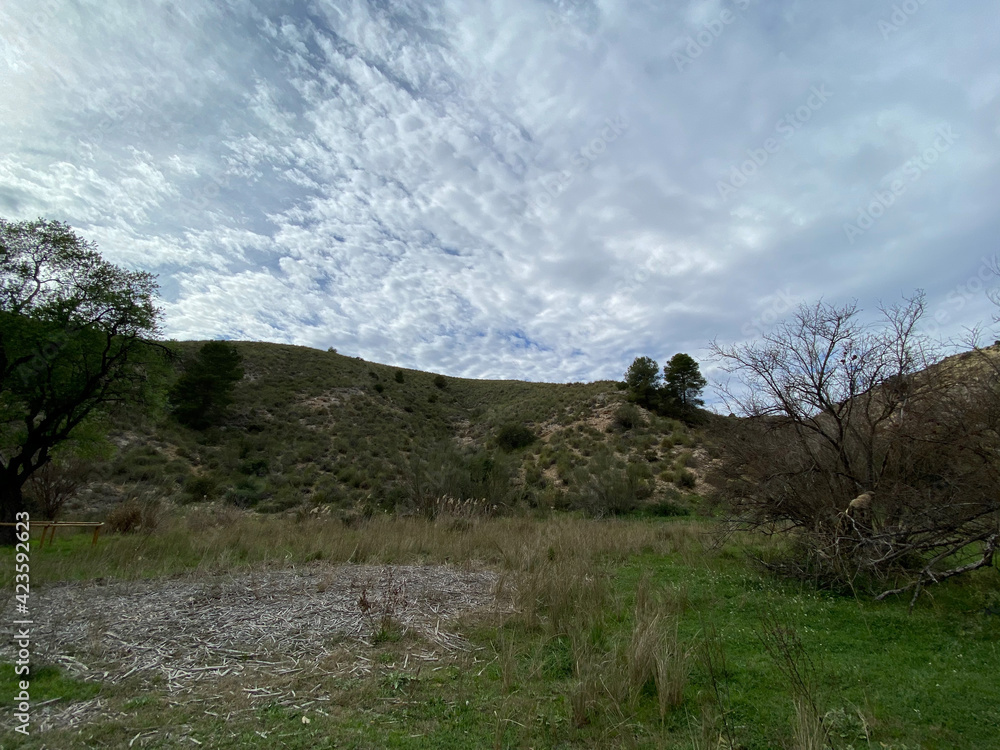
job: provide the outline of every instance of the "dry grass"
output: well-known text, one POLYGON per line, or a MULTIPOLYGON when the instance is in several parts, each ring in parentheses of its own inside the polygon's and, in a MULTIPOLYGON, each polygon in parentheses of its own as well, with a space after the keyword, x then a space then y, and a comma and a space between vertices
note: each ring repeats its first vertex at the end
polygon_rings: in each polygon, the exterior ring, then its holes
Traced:
MULTIPOLYGON (((567 576, 585 588, 594 586, 580 566, 581 562, 617 563, 641 553, 695 555, 702 549, 703 525, 684 521, 667 523, 632 520, 605 520, 559 517, 541 523, 533 517, 457 518, 443 514, 435 519, 381 515, 348 524, 327 516, 281 517, 259 515, 229 507, 208 505, 162 513, 154 534, 103 537, 96 548, 81 544, 63 554, 47 552, 32 559, 33 583, 110 577, 132 579, 164 576, 195 571, 213 574, 318 561, 382 564, 451 564, 494 567, 529 591, 550 579, 565 580, 567 576)), ((538 591, 539 607, 558 610, 562 585, 545 594, 538 591)))
POLYGON ((795 711, 793 721, 793 750, 824 750, 829 747, 827 734, 821 718, 813 707, 807 700, 795 699, 794 703, 795 711))

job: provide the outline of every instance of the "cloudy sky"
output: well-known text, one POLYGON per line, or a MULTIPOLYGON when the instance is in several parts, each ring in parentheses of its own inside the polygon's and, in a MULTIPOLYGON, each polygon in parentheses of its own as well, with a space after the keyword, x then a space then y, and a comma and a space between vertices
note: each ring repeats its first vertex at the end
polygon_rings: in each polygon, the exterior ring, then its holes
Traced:
POLYGON ((638 353, 662 360, 681 350, 705 360, 707 343, 750 339, 802 301, 858 302, 868 310, 920 287, 927 292, 930 329, 949 337, 993 316, 984 292, 1000 235, 1000 21, 995 0, 837 0, 175 0, 5 0, 0 9, 0 215, 11 221, 42 216, 68 222, 115 263, 159 274, 166 334, 177 339, 229 338, 294 343, 456 376, 561 381, 618 378, 638 353))

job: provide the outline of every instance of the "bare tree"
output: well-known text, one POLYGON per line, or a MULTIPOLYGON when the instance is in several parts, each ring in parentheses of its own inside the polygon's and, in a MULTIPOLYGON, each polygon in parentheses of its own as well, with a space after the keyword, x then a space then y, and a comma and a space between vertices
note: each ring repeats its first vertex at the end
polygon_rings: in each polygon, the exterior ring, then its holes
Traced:
POLYGON ((1000 409, 997 394, 997 370, 979 369, 975 378, 959 367, 934 363, 937 354, 917 329, 924 310, 922 293, 895 305, 881 307, 882 321, 865 325, 856 304, 836 307, 822 303, 803 307, 757 342, 728 347, 713 343, 713 352, 737 383, 722 389, 725 399, 746 419, 733 422, 723 442, 726 459, 718 478, 722 497, 740 520, 754 526, 794 533, 798 545, 791 569, 839 583, 899 581, 880 596, 913 589, 915 597, 925 584, 991 564, 998 540, 997 455, 1000 409))
POLYGON ((56 521, 68 501, 73 498, 90 476, 92 469, 90 464, 76 457, 63 459, 54 459, 45 464, 33 473, 25 484, 25 495, 27 500, 34 505, 42 520, 56 521))

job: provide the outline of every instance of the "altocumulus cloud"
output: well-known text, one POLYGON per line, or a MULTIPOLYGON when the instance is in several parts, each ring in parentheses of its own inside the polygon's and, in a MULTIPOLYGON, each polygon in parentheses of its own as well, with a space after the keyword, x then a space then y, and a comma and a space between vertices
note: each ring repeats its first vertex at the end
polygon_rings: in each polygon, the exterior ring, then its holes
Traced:
POLYGON ((156 0, 143 4, 111 0, 6 0, 0 13, 0 213, 11 220, 42 215, 70 222, 114 261, 160 274, 169 337, 224 337, 296 343, 459 376, 564 380, 617 378, 635 355, 704 354, 706 342, 757 335, 799 300, 858 301, 868 307, 925 287, 938 334, 951 335, 992 315, 984 294, 955 296, 997 251, 1000 187, 1000 53, 995 44, 995 5, 989 0, 807 4, 783 0, 703 0, 669 3, 580 0, 156 0), (924 158, 942 131, 955 134, 948 148, 924 158))

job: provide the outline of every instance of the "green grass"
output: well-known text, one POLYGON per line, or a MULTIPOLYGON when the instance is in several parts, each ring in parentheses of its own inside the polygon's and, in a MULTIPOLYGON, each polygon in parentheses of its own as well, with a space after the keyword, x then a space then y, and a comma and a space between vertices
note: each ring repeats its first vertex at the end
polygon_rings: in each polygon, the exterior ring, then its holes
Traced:
MULTIPOLYGON (((112 432, 117 449, 98 473, 90 507, 106 505, 128 496, 149 495, 181 503, 210 499, 275 513, 306 504, 327 504, 342 508, 413 509, 416 486, 433 495, 489 496, 491 503, 535 505, 545 496, 561 507, 589 507, 584 497, 589 480, 609 459, 625 465, 637 455, 673 461, 672 445, 693 445, 702 440, 677 421, 648 414, 635 429, 605 431, 588 422, 613 413, 625 396, 609 381, 584 384, 561 384, 445 378, 444 387, 436 385, 437 376, 302 347, 250 342, 233 342, 244 358, 245 378, 237 386, 226 423, 201 432, 187 429, 163 414, 158 417, 128 414, 112 432), (484 488, 470 479, 472 463, 484 456, 505 464, 505 478, 484 488), (529 469, 528 461, 541 452, 548 461, 550 443, 560 464, 558 483, 529 469), (524 428, 541 437, 532 445, 505 453, 502 429, 524 428), (665 435, 672 435, 670 446, 659 447, 665 435)), ((202 342, 173 342, 182 356, 194 353, 202 342)))
MULTIPOLYGON (((794 747, 796 692, 764 642, 769 622, 795 633, 804 651, 797 661, 835 748, 977 749, 996 747, 1000 710, 995 691, 996 668, 1000 665, 1000 618, 988 607, 999 599, 1000 575, 994 568, 931 589, 910 614, 907 598, 883 602, 840 596, 775 578, 748 565, 745 552, 774 543, 748 536, 731 538, 722 548, 711 545, 712 522, 680 520, 590 520, 574 517, 477 519, 465 521, 377 518, 349 528, 334 519, 302 522, 274 517, 234 516, 216 523, 210 511, 193 510, 199 517, 169 516, 150 537, 108 537, 93 549, 84 535, 69 535, 31 556, 35 585, 70 579, 165 577, 181 571, 213 571, 296 564, 315 558, 395 563, 472 562, 494 566, 504 574, 515 613, 468 616, 458 626, 473 648, 418 667, 406 655, 425 647, 417 637, 387 631, 365 654, 373 668, 368 676, 348 677, 323 670, 271 677, 267 685, 285 695, 324 697, 301 711, 280 701, 247 701, 242 683, 203 684, 184 696, 134 684, 93 686, 71 680, 48 668, 31 685, 34 700, 60 697, 68 703, 100 694, 107 713, 75 731, 55 731, 24 740, 7 731, 0 735, 2 747, 124 747, 139 734, 149 747, 174 747, 187 735, 210 747, 597 748, 717 747, 720 734, 746 749, 794 747), (655 615, 668 624, 666 635, 689 654, 681 704, 661 710, 654 680, 629 681, 639 624, 655 615)), ((7 668, 3 696, 13 688, 7 668)))
POLYGON ((15 664, 7 663, 0 663, 0 695, 11 698, 19 693, 19 682, 26 679, 30 682, 31 703, 36 704, 50 701, 68 703, 73 701, 86 700, 95 696, 100 692, 100 685, 73 679, 54 666, 33 667, 27 676, 15 674, 15 664))

